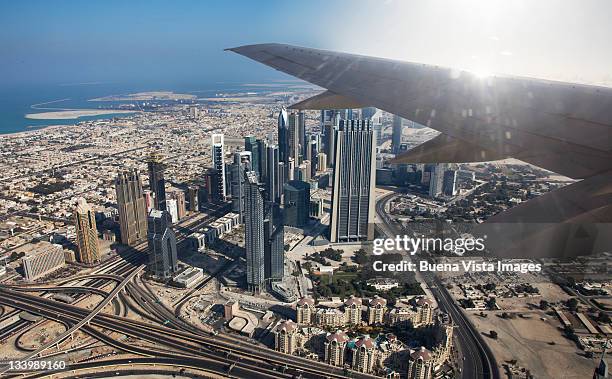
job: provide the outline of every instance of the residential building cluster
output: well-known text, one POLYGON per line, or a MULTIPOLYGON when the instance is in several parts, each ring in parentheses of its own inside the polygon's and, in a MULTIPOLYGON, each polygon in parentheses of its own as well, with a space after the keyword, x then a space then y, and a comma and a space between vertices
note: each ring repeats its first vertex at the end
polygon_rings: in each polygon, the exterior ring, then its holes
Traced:
POLYGON ((453 344, 453 326, 442 313, 437 317, 431 300, 422 296, 399 300, 393 307, 388 306, 386 300, 377 296, 370 299, 363 299, 352 296, 341 302, 337 301, 316 303, 314 299, 306 297, 296 302, 296 321, 288 320, 281 321, 274 329, 275 347, 277 351, 287 354, 300 354, 323 360, 329 364, 341 367, 348 367, 359 372, 375 374, 406 371, 409 378, 433 378, 436 371, 448 362, 453 344), (423 347, 412 349, 400 340, 392 333, 382 333, 375 337, 358 333, 359 328, 367 325, 406 328, 429 328, 435 331, 435 343, 431 349, 423 347))

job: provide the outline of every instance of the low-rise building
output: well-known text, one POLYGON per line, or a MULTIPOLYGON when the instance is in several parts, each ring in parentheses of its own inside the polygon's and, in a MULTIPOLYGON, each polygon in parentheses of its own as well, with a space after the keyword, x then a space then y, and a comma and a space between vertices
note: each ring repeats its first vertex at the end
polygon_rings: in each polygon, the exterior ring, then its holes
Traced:
POLYGON ((204 277, 202 268, 190 267, 175 277, 174 280, 178 285, 184 288, 189 288, 193 286, 198 282, 204 277))
POLYGON ((376 343, 370 336, 366 335, 361 337, 355 342, 355 346, 352 351, 352 368, 357 371, 364 373, 372 373, 377 359, 377 348, 376 343))
POLYGON ((344 365, 346 350, 347 343, 349 339, 347 334, 339 330, 334 333, 327 333, 326 338, 324 343, 325 349, 325 362, 330 365, 342 367, 344 365))
POLYGON ((378 296, 376 296, 370 300, 368 304, 367 313, 368 325, 383 324, 385 320, 385 316, 387 309, 386 304, 387 304, 386 300, 378 296))
POLYGON ((275 349, 282 353, 289 354, 293 354, 297 347, 297 324, 290 320, 285 320, 280 323, 277 327, 274 333, 275 335, 275 349))
POLYGON ((344 302, 345 315, 345 320, 347 324, 358 325, 361 323, 362 313, 362 299, 352 296, 344 302))
POLYGON ((65 259, 63 249, 61 245, 52 244, 47 242, 38 242, 22 259, 22 266, 25 279, 29 281, 37 279, 58 269, 62 268, 65 264, 65 259))
POLYGON ((429 379, 433 378, 433 374, 434 360, 432 355, 430 351, 423 347, 419 348, 421 349, 411 352, 409 360, 408 371, 408 379, 429 379))
POLYGON ((315 301, 311 298, 302 298, 297 302, 296 307, 296 320, 298 324, 309 325, 313 323, 316 310, 315 307, 315 301))
POLYGON ((320 326, 325 327, 336 327, 345 325, 345 314, 339 310, 334 308, 321 308, 317 310, 315 316, 315 323, 320 326))

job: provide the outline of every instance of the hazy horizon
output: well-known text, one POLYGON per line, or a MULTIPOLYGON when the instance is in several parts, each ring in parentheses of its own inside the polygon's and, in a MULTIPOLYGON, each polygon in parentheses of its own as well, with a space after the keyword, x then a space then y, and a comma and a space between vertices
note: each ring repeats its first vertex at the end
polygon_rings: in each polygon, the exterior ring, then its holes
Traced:
POLYGON ((481 71, 580 82, 612 85, 612 25, 607 18, 612 12, 612 3, 602 0, 575 2, 552 1, 438 1, 315 0, 306 2, 252 1, 104 2, 44 1, 3 2, 0 6, 0 21, 3 26, 0 43, 3 50, 0 78, 6 87, 46 84, 63 85, 98 82, 165 84, 169 87, 191 83, 244 82, 289 79, 285 75, 222 50, 229 47, 255 43, 277 42, 420 62, 481 71))

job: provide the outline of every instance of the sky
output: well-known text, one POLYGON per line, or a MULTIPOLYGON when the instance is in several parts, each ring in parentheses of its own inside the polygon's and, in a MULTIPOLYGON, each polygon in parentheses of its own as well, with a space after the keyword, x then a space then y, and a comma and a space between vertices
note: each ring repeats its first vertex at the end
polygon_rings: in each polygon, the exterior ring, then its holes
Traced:
POLYGON ((0 83, 17 86, 34 83, 68 84, 96 82, 182 84, 190 83, 259 82, 287 79, 289 77, 222 49, 252 43, 279 42, 461 68, 484 73, 501 73, 569 81, 612 85, 612 0, 504 0, 430 0, 422 1, 396 0, 220 1, 156 1, 23 1, 0 1, 0 83))

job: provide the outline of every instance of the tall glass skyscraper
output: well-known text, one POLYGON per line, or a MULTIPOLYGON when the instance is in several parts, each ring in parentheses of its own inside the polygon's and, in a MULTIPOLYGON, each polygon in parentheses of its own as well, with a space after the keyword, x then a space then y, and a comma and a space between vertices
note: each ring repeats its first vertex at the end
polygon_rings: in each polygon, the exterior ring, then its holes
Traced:
POLYGON ((259 174, 260 172, 260 165, 259 146, 255 137, 256 136, 246 136, 244 144, 245 144, 245 151, 251 152, 252 156, 251 157, 251 169, 259 174))
POLYGON ((330 242, 351 242, 369 240, 374 238, 374 216, 376 160, 375 156, 376 142, 370 122, 366 120, 340 120, 335 140, 335 157, 334 182, 332 196, 332 208, 330 230, 330 242))
POLYGON ((279 159, 282 162, 287 162, 289 155, 288 125, 288 117, 286 109, 283 107, 279 113, 278 122, 278 137, 279 159))
POLYGON ((275 145, 267 145, 267 158, 266 156, 267 165, 265 181, 266 199, 273 202, 280 203, 280 189, 282 185, 281 180, 281 175, 284 168, 283 166, 279 165, 279 148, 275 145))
POLYGON ((436 164, 431 174, 429 185, 429 196, 432 198, 438 197, 442 193, 444 180, 444 173, 446 169, 446 164, 436 164))
POLYGON ((245 173, 251 171, 252 163, 252 152, 248 151, 234 152, 234 162, 231 166, 231 182, 232 211, 240 216, 240 222, 244 222, 245 198, 245 173))
POLYGON ((294 180, 292 181, 288 181, 284 186, 284 197, 283 201, 284 205, 284 224, 286 225, 300 228, 304 226, 308 223, 310 210, 310 186, 307 182, 299 180, 294 180))
POLYGON ((275 281, 279 281, 283 279, 284 275, 284 227, 282 221, 282 217, 279 205, 273 202, 265 202, 264 236, 264 272, 266 280, 275 281))
POLYGON ((265 270, 264 215, 264 200, 261 187, 254 172, 247 172, 245 175, 245 236, 246 258, 247 283, 249 290, 258 293, 263 289, 265 282, 265 270))
POLYGON ((170 215, 167 211, 153 210, 149 213, 148 220, 148 232, 147 237, 148 241, 149 259, 148 269, 156 276, 160 278, 169 278, 178 271, 177 256, 177 244, 176 237, 173 230, 169 226, 171 222, 170 215))
POLYGON ((222 198, 224 201, 228 195, 226 183, 226 175, 224 159, 224 134, 212 134, 212 160, 213 168, 216 169, 219 175, 219 179, 217 183, 218 187, 217 192, 222 198))
POLYGON ((403 119, 397 115, 393 115, 392 134, 392 152, 397 154, 400 150, 401 141, 402 139, 403 119))
POLYGON ((145 240, 147 235, 147 210, 143 192, 141 179, 138 170, 134 169, 129 171, 120 172, 115 180, 115 184, 121 236, 121 242, 127 245, 133 246, 145 240))
POLYGON ((165 185, 164 172, 165 166, 163 163, 163 157, 158 153, 154 152, 149 155, 148 164, 149 184, 151 192, 154 194, 154 208, 158 210, 166 210, 166 200, 165 185))
POLYGON ((305 113, 300 111, 301 112, 293 112, 289 114, 288 119, 287 135, 288 153, 288 158, 293 158, 295 164, 298 165, 306 154, 304 154, 305 146, 305 113))
POLYGON ((267 151, 268 141, 264 139, 256 139, 257 147, 258 159, 259 167, 259 171, 258 169, 260 181, 265 183, 267 175, 267 151))
POLYGON ((100 259, 97 228, 95 220, 95 213, 83 198, 78 199, 78 200, 74 215, 75 217, 76 237, 78 249, 77 252, 77 261, 86 264, 92 264, 99 261, 100 259))

